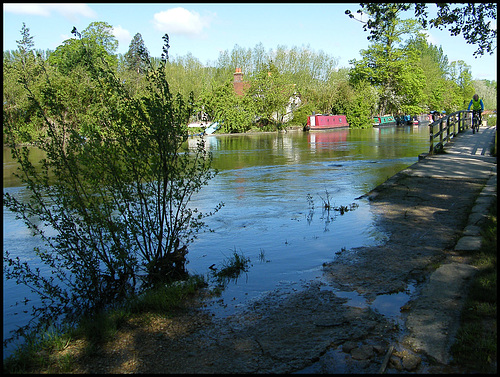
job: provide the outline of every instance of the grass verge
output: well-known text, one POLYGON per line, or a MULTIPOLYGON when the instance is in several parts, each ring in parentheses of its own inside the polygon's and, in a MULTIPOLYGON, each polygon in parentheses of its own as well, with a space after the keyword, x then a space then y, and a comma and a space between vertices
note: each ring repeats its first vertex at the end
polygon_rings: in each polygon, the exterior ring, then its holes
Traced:
POLYGON ((481 231, 482 237, 482 244, 480 249, 472 255, 474 265, 479 268, 472 282, 465 305, 462 312, 460 329, 458 330, 456 338, 451 350, 455 363, 463 368, 472 372, 497 373, 497 198, 491 206, 488 220, 482 227, 481 231))

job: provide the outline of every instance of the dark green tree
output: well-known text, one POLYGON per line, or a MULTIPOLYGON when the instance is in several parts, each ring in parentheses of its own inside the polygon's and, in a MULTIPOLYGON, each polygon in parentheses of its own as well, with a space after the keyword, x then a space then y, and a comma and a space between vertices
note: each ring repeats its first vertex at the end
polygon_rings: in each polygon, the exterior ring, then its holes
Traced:
POLYGON ((147 63, 145 62, 150 60, 149 52, 146 47, 141 34, 137 33, 133 38, 129 46, 129 50, 127 52, 124 56, 126 64, 126 68, 140 74, 144 73, 147 68, 147 63))
MULTIPOLYGON (((10 118, 17 126, 14 131, 17 142, 22 143, 30 142, 33 136, 42 130, 34 119, 36 115, 32 105, 28 99, 25 91, 23 90, 22 83, 28 83, 35 86, 42 73, 36 62, 42 60, 43 52, 34 50, 33 38, 30 34, 29 30, 23 22, 21 33, 22 38, 17 41, 18 49, 11 52, 4 52, 3 69, 3 90, 4 118, 10 118)), ((4 122, 4 133, 5 131, 5 120, 4 122)))

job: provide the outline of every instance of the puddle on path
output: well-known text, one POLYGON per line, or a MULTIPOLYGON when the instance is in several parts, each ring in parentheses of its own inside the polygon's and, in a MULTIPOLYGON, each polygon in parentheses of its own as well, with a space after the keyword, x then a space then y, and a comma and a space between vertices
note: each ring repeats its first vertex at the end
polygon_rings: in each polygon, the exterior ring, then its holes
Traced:
POLYGON ((395 322, 398 325, 403 325, 404 317, 401 311, 401 307, 405 305, 408 302, 415 291, 416 282, 410 282, 404 291, 395 293, 377 295, 377 297, 372 301, 367 300, 364 296, 359 294, 355 291, 341 291, 327 286, 322 289, 328 289, 335 293, 336 296, 348 299, 348 300, 344 305, 360 308, 370 308, 395 322))
MULTIPOLYGON (((404 291, 396 293, 379 295, 371 302, 361 295, 354 291, 341 291, 326 284, 322 285, 321 289, 333 291, 336 296, 348 299, 344 305, 363 309, 370 308, 386 317, 394 322, 400 329, 404 328, 405 315, 400 308, 410 301, 411 297, 415 292, 416 288, 416 282, 410 282, 404 291)), ((340 374, 377 373, 379 370, 379 363, 359 362, 355 360, 347 353, 343 352, 341 347, 327 349, 325 353, 316 361, 310 365, 292 374, 340 374)))

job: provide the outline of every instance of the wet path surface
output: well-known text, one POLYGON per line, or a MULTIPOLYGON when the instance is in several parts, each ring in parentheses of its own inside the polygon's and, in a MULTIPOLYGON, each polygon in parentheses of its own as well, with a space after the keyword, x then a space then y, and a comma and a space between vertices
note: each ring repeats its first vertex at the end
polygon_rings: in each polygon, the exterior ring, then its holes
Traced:
POLYGON ((380 219, 379 225, 391 234, 387 243, 379 247, 350 250, 360 259, 354 266, 349 258, 339 259, 325 269, 333 284, 341 284, 369 296, 388 290, 405 289, 405 282, 417 281, 415 292, 402 308, 405 313, 405 324, 399 337, 394 338, 395 352, 408 352, 418 366, 404 367, 404 357, 392 358, 393 366, 408 370, 442 372, 450 360, 449 350, 458 326, 459 317, 470 279, 476 270, 456 253, 457 240, 461 240, 464 228, 478 225, 486 218, 488 205, 496 194, 496 159, 488 154, 494 137, 495 129, 482 127, 480 134, 473 134, 469 131, 461 135, 445 148, 445 154, 428 157, 399 173, 367 195, 380 219), (484 203, 481 212, 470 212, 477 201, 484 203), (440 265, 434 272, 432 265, 440 265))

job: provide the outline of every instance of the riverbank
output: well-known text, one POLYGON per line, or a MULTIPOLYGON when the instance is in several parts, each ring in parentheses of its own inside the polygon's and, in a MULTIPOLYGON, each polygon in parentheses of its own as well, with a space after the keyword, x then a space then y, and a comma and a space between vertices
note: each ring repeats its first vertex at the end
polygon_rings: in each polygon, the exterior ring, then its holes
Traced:
MULTIPOLYGON (((496 158, 487 155, 486 146, 481 147, 485 154, 477 154, 480 139, 465 133, 445 148, 446 154, 428 157, 402 171, 366 195, 377 218, 381 232, 388 234, 388 240, 383 245, 346 250, 339 254, 335 262, 325 265, 322 279, 307 282, 301 287, 273 291, 262 299, 250 303, 242 313, 221 319, 214 318, 204 308, 201 296, 189 310, 170 316, 156 314, 124 323, 112 340, 90 350, 84 338, 73 341, 57 354, 67 360, 64 372, 87 373, 281 373, 298 372, 323 373, 375 373, 387 368, 394 372, 398 367, 411 372, 448 372, 446 353, 454 334, 444 334, 445 328, 435 328, 443 346, 435 351, 419 344, 425 341, 417 320, 428 314, 445 324, 455 324, 467 289, 467 279, 458 285, 436 278, 441 273, 453 279, 458 277, 439 269, 452 263, 468 267, 469 261, 455 248, 465 229, 471 219, 476 200, 486 188, 495 184, 491 178, 496 176, 496 158), (411 299, 401 307, 405 314, 405 323, 396 323, 370 306, 378 297, 411 290, 411 299), (458 294, 448 291, 449 305, 424 303, 443 291, 443 282, 446 288, 458 287, 458 294), (353 292, 365 299, 362 305, 354 304, 338 292, 353 292), (431 289, 433 284, 438 284, 438 289, 431 289), (468 148, 475 148, 474 155, 468 148)), ((486 138, 490 130, 482 129, 481 135, 486 138)))

